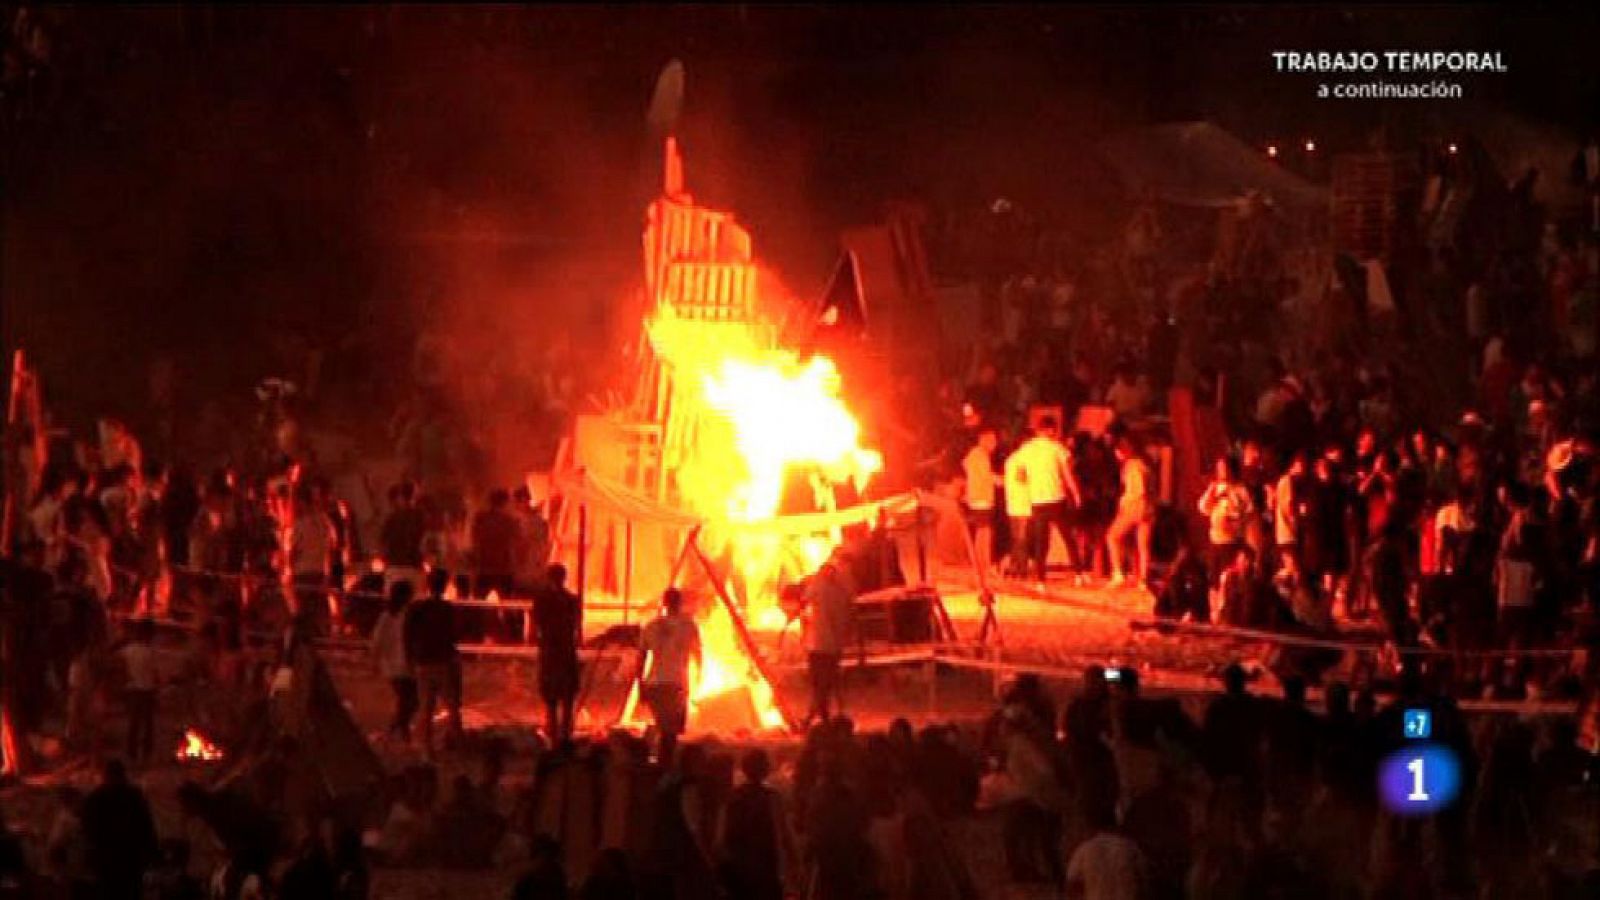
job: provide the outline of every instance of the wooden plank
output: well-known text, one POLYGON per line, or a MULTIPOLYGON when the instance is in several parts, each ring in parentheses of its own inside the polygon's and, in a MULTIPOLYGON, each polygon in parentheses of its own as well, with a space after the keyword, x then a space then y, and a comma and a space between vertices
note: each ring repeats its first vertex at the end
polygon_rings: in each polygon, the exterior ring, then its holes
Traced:
POLYGON ((700 564, 734 625, 735 631, 753 665, 772 690, 773 703, 789 730, 793 731, 798 720, 786 709, 777 688, 777 684, 742 616, 712 565, 695 542, 690 542, 691 551, 700 564))

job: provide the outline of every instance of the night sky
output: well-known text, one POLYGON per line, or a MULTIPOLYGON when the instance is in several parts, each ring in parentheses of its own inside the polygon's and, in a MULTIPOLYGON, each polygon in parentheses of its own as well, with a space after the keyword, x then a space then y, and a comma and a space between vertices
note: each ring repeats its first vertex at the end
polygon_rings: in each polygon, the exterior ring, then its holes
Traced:
POLYGON ((150 359, 174 359, 190 392, 239 388, 270 372, 287 342, 319 342, 368 367, 406 357, 417 329, 460 329, 536 341, 562 330, 597 334, 636 274, 639 214, 652 192, 657 145, 643 118, 657 72, 673 57, 688 67, 687 109, 680 126, 693 191, 737 211, 755 232, 759 251, 804 295, 825 279, 839 226, 874 219, 884 200, 911 196, 944 211, 971 208, 1003 194, 1069 227, 1099 228, 1107 180, 1089 148, 1108 132, 1149 122, 1211 117, 1253 143, 1315 135, 1330 152, 1357 146, 1374 126, 1447 128, 1471 110, 1498 110, 1573 136, 1600 120, 1600 12, 1527 3, 1515 9, 1172 8, 835 9, 726 6, 674 8, 47 8, 51 65, 26 102, 9 96, 4 141, 4 346, 26 345, 65 415, 138 407, 150 359), (1512 73, 1465 78, 1469 100, 1448 108, 1311 101, 1312 78, 1271 72, 1272 49, 1499 49, 1512 73))

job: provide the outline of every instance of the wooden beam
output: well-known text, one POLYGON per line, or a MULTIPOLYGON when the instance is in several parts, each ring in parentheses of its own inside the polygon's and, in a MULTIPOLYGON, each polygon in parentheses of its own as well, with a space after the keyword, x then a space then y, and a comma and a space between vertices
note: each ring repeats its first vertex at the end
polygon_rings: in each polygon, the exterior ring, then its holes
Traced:
POLYGON ((697 539, 702 527, 697 524, 691 528, 685 537, 684 542, 669 574, 668 587, 676 587, 680 573, 692 550, 697 550, 697 539))
POLYGON ((625 563, 622 597, 622 618, 623 624, 628 624, 633 584, 634 562, 634 521, 630 518, 625 521, 625 563))
POLYGON ((578 631, 581 639, 582 632, 583 602, 586 591, 586 583, 588 544, 588 512, 587 503, 580 503, 578 511, 579 521, 579 541, 576 577, 577 581, 579 604, 579 616, 578 631))
POLYGON ((700 564, 733 623, 735 632, 739 638, 752 664, 771 689, 774 706, 784 720, 785 727, 793 733, 797 720, 785 707, 778 691, 777 682, 766 664, 742 615, 719 578, 713 566, 700 549, 696 541, 689 541, 689 548, 700 564))

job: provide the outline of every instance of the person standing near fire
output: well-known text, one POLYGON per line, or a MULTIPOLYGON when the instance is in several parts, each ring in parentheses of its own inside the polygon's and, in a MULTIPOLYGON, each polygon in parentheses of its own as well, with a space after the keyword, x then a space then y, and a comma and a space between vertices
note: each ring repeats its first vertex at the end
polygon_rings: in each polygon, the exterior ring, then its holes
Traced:
POLYGON ((1014 449, 1007 456, 1002 466, 1004 499, 1009 530, 1008 560, 1005 574, 1009 577, 1024 578, 1027 573, 1030 549, 1028 540, 1029 526, 1032 510, 1024 469, 1024 457, 1014 449))
POLYGON ((404 580, 412 584, 414 594, 422 591, 425 587, 423 568, 423 541, 426 530, 426 523, 423 512, 417 505, 417 488, 414 482, 406 481, 395 485, 388 492, 390 511, 382 523, 380 539, 381 552, 384 565, 384 589, 387 594, 396 581, 404 580))
POLYGON ((151 760, 154 747, 154 730, 159 682, 157 663, 152 644, 156 633, 153 619, 139 619, 130 624, 130 640, 119 649, 118 655, 126 670, 125 702, 128 714, 127 747, 128 759, 136 765, 143 765, 151 760))
MULTIPOLYGON (((517 596, 516 563, 521 540, 519 520, 509 511, 510 493, 502 487, 489 492, 486 508, 476 513, 470 521, 470 546, 474 564, 473 597, 488 600, 492 594, 502 602, 517 596)), ((508 643, 521 643, 524 632, 522 612, 508 611, 498 616, 498 627, 487 628, 488 634, 497 634, 508 643)))
POLYGON ((410 580, 397 580, 389 591, 387 607, 378 617, 371 634, 371 651, 381 675, 389 682, 395 697, 395 709, 388 732, 405 743, 410 743, 411 725, 419 705, 417 681, 408 657, 404 629, 414 591, 410 580))
POLYGON ((1245 542, 1248 519, 1255 511, 1250 493, 1239 480, 1237 463, 1230 457, 1219 457, 1216 461, 1213 479, 1199 499, 1197 506, 1200 513, 1207 517, 1209 546, 1208 567, 1213 587, 1219 586, 1222 572, 1230 565, 1245 542))
POLYGON ((1031 505, 1029 533, 1035 579, 1042 584, 1046 580, 1052 528, 1059 534, 1073 570, 1075 583, 1082 584, 1083 576, 1070 528, 1070 521, 1074 510, 1081 506, 1081 493, 1072 469, 1070 453, 1060 439, 1058 420, 1052 414, 1040 417, 1033 437, 1017 449, 1013 455, 1021 456, 1022 473, 1031 505))
POLYGON ((643 661, 639 692, 640 699, 651 710, 659 737, 658 763, 664 767, 671 766, 678 738, 686 728, 692 665, 696 671, 703 671, 702 645, 698 628, 692 618, 683 611, 683 595, 677 588, 669 588, 663 593, 662 612, 644 628, 641 635, 640 652, 643 661))
POLYGON ((829 722, 839 701, 839 685, 842 656, 855 631, 855 609, 856 585, 849 572, 849 567, 840 550, 836 551, 808 581, 805 592, 807 615, 805 636, 808 653, 808 673, 812 691, 812 704, 807 716, 807 725, 814 721, 829 722))
POLYGON ((1119 587, 1131 579, 1125 561, 1125 542, 1131 532, 1135 539, 1137 560, 1133 576, 1136 585, 1144 586, 1148 576, 1151 536, 1156 509, 1151 483, 1152 475, 1149 465, 1128 437, 1122 436, 1117 441, 1115 452, 1121 467, 1121 491, 1116 516, 1107 532, 1106 541, 1112 576, 1110 587, 1119 587))
POLYGON ((579 686, 580 599, 565 586, 567 574, 566 567, 558 563, 548 567, 545 585, 539 590, 534 602, 533 616, 539 654, 539 688, 546 710, 546 731, 553 745, 559 746, 570 740, 573 732, 574 703, 579 686))
POLYGON ((337 545, 337 531, 325 505, 326 497, 313 492, 309 484, 302 483, 293 487, 296 503, 295 514, 286 533, 286 549, 291 574, 292 610, 308 612, 319 636, 331 633, 329 600, 330 576, 337 545))
POLYGON ((425 753, 430 760, 434 755, 433 720, 438 703, 442 700, 447 709, 449 728, 447 743, 459 739, 462 733, 461 704, 461 674, 455 610, 444 597, 451 573, 441 568, 429 572, 429 596, 412 606, 404 621, 403 634, 407 657, 413 667, 421 697, 421 721, 425 753))
POLYGON ((988 574, 992 566, 994 509, 997 479, 1001 476, 994 470, 994 455, 998 445, 998 435, 994 428, 985 426, 977 435, 977 442, 964 457, 963 464, 965 482, 964 497, 966 515, 976 554, 976 564, 983 573, 988 574))

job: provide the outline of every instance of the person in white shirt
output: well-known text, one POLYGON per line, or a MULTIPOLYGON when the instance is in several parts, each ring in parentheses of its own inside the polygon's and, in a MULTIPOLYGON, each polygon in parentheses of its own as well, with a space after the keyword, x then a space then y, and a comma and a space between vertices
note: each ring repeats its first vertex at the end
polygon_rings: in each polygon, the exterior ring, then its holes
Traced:
POLYGON ((1254 505, 1248 490, 1239 482, 1236 462, 1227 457, 1221 457, 1216 461, 1214 478, 1200 497, 1197 505, 1200 513, 1208 518, 1208 537, 1210 549, 1208 564, 1214 587, 1219 583, 1221 572, 1237 554, 1237 550, 1245 541, 1249 518, 1254 512, 1254 505))
POLYGON ((1095 834, 1077 846, 1070 856, 1066 876, 1066 896, 1072 900, 1139 900, 1146 895, 1148 876, 1148 862, 1136 843, 1116 831, 1113 810, 1102 809, 1093 813, 1095 834))
POLYGON ((1032 509, 1023 467, 1024 457, 1014 450, 1006 458, 1003 465, 1003 478, 1005 509, 1009 527, 1010 544, 1007 574, 1013 577, 1024 577, 1027 571, 1029 553, 1028 532, 1032 509))
POLYGON ((805 638, 808 655, 808 672, 812 690, 812 704, 807 716, 807 724, 813 721, 830 722, 836 704, 841 663, 844 650, 855 636, 855 585, 841 552, 837 551, 808 581, 805 588, 806 618, 805 638))
POLYGON ((405 618, 415 591, 410 581, 397 581, 390 587, 388 604, 375 623, 371 637, 371 650, 380 673, 391 685, 395 698, 395 710, 388 732, 406 743, 410 743, 410 725, 420 703, 417 681, 407 658, 404 634, 405 618))
POLYGON ((1273 530, 1274 542, 1279 558, 1298 553, 1298 547, 1306 486, 1307 460, 1304 452, 1298 452, 1291 459, 1287 468, 1277 481, 1272 494, 1273 530))
POLYGON ((297 489, 298 509, 287 535, 287 550, 293 582, 294 609, 309 610, 320 631, 330 617, 327 592, 337 538, 333 522, 319 501, 305 485, 297 489))
POLYGON ((991 567, 993 548, 993 529, 997 478, 1001 477, 994 470, 993 458, 998 445, 998 435, 993 428, 987 427, 979 432, 977 442, 964 457, 963 464, 965 482, 964 495, 965 511, 977 558, 975 562, 982 572, 988 573, 991 567))
POLYGON ((640 680, 640 699, 651 709, 659 736, 658 763, 664 766, 671 765, 678 737, 686 728, 692 665, 696 671, 701 670, 702 650, 698 628, 692 619, 683 612, 683 596, 677 588, 668 588, 663 595, 662 613, 642 629, 640 650, 643 660, 643 670, 640 680))
POLYGON ((1121 467, 1121 492, 1115 517, 1106 535, 1108 555, 1113 574, 1110 587, 1118 587, 1129 580, 1123 546, 1130 533, 1134 534, 1137 551, 1137 566, 1133 576, 1141 586, 1147 580, 1150 550, 1150 539, 1155 513, 1155 500, 1152 491, 1150 466, 1125 436, 1118 440, 1115 452, 1121 467))
POLYGON ((1070 530, 1070 517, 1081 504, 1081 493, 1072 471, 1070 453, 1059 438, 1059 424, 1053 415, 1041 416, 1034 436, 1013 453, 1021 457, 1022 474, 1030 501, 1030 541, 1035 579, 1042 583, 1046 580, 1051 528, 1060 534, 1076 579, 1081 584, 1082 572, 1070 530))

